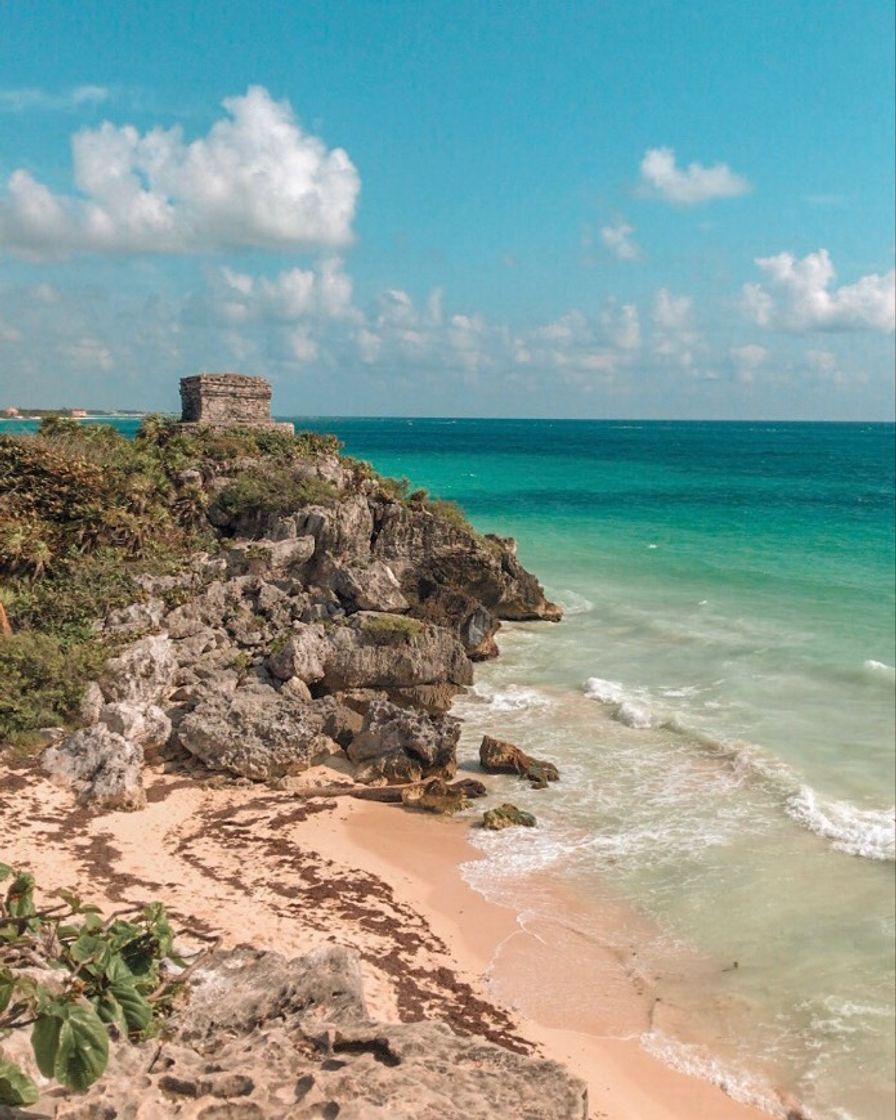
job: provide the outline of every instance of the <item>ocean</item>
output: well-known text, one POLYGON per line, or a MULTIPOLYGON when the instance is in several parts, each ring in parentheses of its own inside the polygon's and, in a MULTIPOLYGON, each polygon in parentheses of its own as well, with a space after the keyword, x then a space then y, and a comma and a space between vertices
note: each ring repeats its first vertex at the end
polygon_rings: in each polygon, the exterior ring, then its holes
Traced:
POLYGON ((777 1089, 793 1094, 818 1120, 890 1120, 896 1103, 894 1088, 894 706, 896 619, 894 520, 894 427, 890 424, 727 423, 295 418, 298 428, 337 432, 349 453, 462 505, 477 529, 517 537, 520 557, 566 611, 563 624, 514 624, 499 633, 500 659, 477 666, 476 683, 453 709, 466 720, 462 750, 471 759, 485 731, 557 763, 562 780, 544 791, 507 779, 508 796, 538 816, 538 829, 474 835, 485 858, 463 869, 472 886, 536 924, 552 903, 536 886, 548 879, 578 899, 576 935, 614 949, 599 921, 601 906, 624 903, 638 919, 638 968, 658 995, 657 1011, 640 1041, 668 1062, 724 1084, 731 1094, 782 1114, 777 1089))
MULTIPOLYGON (((465 869, 479 891, 538 915, 538 892, 528 886, 546 872, 582 897, 624 899, 645 921, 651 944, 639 945, 640 967, 655 983, 665 1008, 642 1043, 671 1063, 724 1083, 733 1095, 779 1109, 775 1088, 785 1088, 819 1119, 889 1120, 894 1110, 894 700, 896 627, 894 573, 894 427, 882 424, 592 422, 385 419, 329 419, 301 425, 338 432, 348 452, 462 505, 477 528, 518 538, 520 556, 567 611, 563 623, 510 625, 499 636, 502 658, 478 667, 475 687, 454 709, 466 719, 464 750, 473 758, 482 732, 497 734, 557 763, 563 780, 545 792, 508 782, 508 796, 538 815, 538 830, 479 837, 486 859, 465 869), (668 970, 683 950, 694 957, 693 968, 668 970)), ((599 923, 578 932, 600 940, 599 923)))

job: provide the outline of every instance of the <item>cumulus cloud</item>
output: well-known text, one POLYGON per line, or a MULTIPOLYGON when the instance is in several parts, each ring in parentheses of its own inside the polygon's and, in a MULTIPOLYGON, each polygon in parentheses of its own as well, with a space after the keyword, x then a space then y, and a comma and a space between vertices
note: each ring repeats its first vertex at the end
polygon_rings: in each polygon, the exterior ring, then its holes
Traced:
POLYGON ((76 195, 56 195, 23 168, 10 175, 5 196, 0 195, 0 246, 34 257, 62 255, 73 252, 135 252, 168 253, 249 247, 292 251, 343 246, 350 242, 360 182, 358 174, 344 149, 328 149, 320 139, 303 131, 287 102, 275 102, 263 87, 253 86, 242 96, 224 100, 225 115, 204 136, 186 143, 180 127, 154 129, 142 134, 132 126, 107 123, 75 133, 72 143, 76 195))
POLYGON ((702 343, 702 337, 693 324, 693 299, 688 296, 676 296, 664 288, 657 293, 652 310, 653 330, 653 352, 660 359, 689 371, 693 369, 697 350, 702 343))
POLYGON ((836 273, 829 254, 825 248, 799 259, 787 251, 755 261, 767 278, 766 286, 754 283, 745 285, 743 290, 744 306, 757 325, 796 332, 868 330, 889 334, 896 325, 896 273, 892 270, 885 275, 869 274, 850 285, 834 287, 836 273))
POLYGON ((325 259, 310 269, 293 268, 282 272, 273 277, 257 277, 227 268, 220 269, 215 303, 219 312, 230 322, 267 321, 295 322, 306 318, 333 319, 354 319, 359 315, 352 303, 352 280, 343 268, 342 259, 334 257, 325 259))
POLYGON ((25 87, 0 90, 0 112, 17 113, 34 110, 53 111, 73 111, 87 106, 98 105, 109 99, 111 93, 107 87, 96 85, 81 85, 62 92, 52 92, 36 87, 25 87))
POLYGON ((638 259, 640 255, 639 247, 631 240, 631 235, 635 232, 634 227, 623 221, 621 221, 615 225, 604 226, 601 230, 601 238, 605 248, 619 259, 629 261, 638 259))
POLYGON ((730 355, 735 365, 736 373, 739 380, 744 383, 749 383, 753 381, 754 371, 764 364, 768 356, 768 350, 763 346, 756 344, 747 344, 741 346, 730 348, 730 355))
POLYGON ((727 164, 721 163, 706 167, 694 161, 685 168, 678 167, 674 150, 668 147, 648 149, 640 163, 641 185, 643 193, 681 205, 692 205, 717 199, 735 197, 748 192, 752 187, 747 179, 733 172, 727 164))

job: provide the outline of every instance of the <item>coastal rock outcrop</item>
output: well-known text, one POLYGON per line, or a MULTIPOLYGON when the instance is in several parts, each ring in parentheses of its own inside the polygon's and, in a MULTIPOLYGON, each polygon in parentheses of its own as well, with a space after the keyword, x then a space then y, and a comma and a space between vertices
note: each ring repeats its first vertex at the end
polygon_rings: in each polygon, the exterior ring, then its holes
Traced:
POLYGON ((515 773, 531 782, 533 786, 543 788, 550 781, 559 780, 559 772, 554 764, 530 757, 514 744, 485 735, 480 746, 480 763, 485 770, 491 773, 515 773))
MULTIPOLYGON (((450 716, 431 716, 419 711, 400 707, 386 700, 374 700, 369 706, 361 728, 347 749, 348 759, 359 764, 368 764, 356 772, 356 780, 369 782, 404 773, 410 775, 404 780, 415 781, 424 776, 452 777, 456 770, 456 748, 460 733, 460 721, 450 716)), ((401 777, 396 776, 389 779, 401 781, 401 777)))
POLYGON ((180 745, 210 768, 255 780, 271 780, 298 773, 314 764, 315 760, 339 750, 336 744, 322 733, 322 718, 312 705, 282 695, 271 689, 238 689, 232 693, 212 693, 203 698, 179 724, 177 732, 180 745))
POLYGON ((324 686, 329 692, 357 688, 399 689, 424 684, 448 683, 459 686, 472 684, 472 666, 458 640, 447 630, 402 615, 368 612, 356 613, 343 625, 332 628, 327 637, 329 647, 325 656, 324 686))
POLYGON ((141 1115, 166 1120, 317 1120, 417 1120, 431 1116, 446 1120, 492 1120, 495 1116, 524 1117, 528 1120, 587 1120, 587 1087, 555 1062, 521 1055, 474 1036, 460 1036, 442 1022, 380 1023, 368 1018, 361 987, 359 959, 353 951, 333 946, 290 962, 277 954, 245 949, 216 953, 193 977, 190 1001, 163 1037, 141 1045, 116 1047, 107 1075, 81 1096, 59 1104, 56 1120, 90 1120, 141 1115), (139 1086, 139 1113, 133 1110, 135 1086, 139 1086))

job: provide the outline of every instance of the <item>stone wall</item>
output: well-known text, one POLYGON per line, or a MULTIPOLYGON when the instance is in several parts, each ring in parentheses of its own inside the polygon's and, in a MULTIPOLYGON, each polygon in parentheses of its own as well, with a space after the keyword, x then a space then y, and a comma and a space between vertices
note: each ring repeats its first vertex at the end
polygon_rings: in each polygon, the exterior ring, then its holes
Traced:
POLYGON ((180 390, 182 405, 181 423, 217 426, 281 427, 292 429, 290 424, 275 424, 270 415, 270 405, 272 394, 270 383, 265 378, 229 373, 216 374, 201 374, 181 379, 180 390))

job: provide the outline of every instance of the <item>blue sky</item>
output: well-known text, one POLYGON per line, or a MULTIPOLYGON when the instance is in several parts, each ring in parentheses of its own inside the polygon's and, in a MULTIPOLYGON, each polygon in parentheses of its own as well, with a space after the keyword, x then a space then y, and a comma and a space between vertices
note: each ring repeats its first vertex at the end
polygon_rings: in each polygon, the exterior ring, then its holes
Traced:
POLYGON ((177 377, 202 369, 234 369, 270 376, 281 413, 887 419, 893 416, 894 38, 891 0, 762 0, 469 3, 85 3, 9 0, 0 4, 0 404, 175 408, 177 377))

